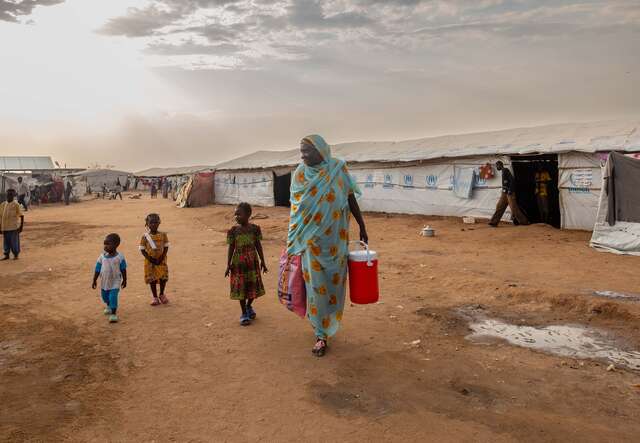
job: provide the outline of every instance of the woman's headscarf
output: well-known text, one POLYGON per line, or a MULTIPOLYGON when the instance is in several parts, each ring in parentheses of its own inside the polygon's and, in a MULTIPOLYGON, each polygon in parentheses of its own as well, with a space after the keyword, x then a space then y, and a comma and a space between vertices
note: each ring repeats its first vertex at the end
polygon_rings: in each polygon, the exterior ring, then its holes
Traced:
POLYGON ((359 188, 348 172, 345 162, 332 157, 330 147, 320 135, 309 135, 302 140, 313 145, 323 158, 322 162, 314 166, 308 166, 302 162, 297 168, 292 177, 291 188, 291 212, 287 248, 289 254, 299 254, 307 248, 309 242, 318 234, 327 230, 342 216, 342 212, 348 205, 348 197, 350 193, 360 194, 359 188))

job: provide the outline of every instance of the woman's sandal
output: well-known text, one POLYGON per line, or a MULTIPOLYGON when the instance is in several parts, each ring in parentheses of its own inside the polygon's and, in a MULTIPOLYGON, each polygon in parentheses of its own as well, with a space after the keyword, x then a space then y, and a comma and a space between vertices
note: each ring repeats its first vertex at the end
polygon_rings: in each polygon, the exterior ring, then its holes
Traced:
POLYGON ((240 318, 240 325, 243 326, 247 326, 251 324, 251 321, 248 315, 242 315, 240 318))
POLYGON ((323 357, 326 353, 328 346, 327 341, 324 339, 318 339, 315 345, 312 349, 312 353, 316 356, 319 357, 323 357))
POLYGON ((254 310, 251 306, 247 306, 247 314, 250 319, 253 320, 256 318, 256 314, 254 310))

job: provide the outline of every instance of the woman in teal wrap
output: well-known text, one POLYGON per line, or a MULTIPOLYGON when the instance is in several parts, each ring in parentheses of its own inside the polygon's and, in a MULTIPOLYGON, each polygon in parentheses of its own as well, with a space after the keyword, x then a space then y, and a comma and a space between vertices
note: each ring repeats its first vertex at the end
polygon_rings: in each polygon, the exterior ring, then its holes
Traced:
POLYGON ((327 349, 327 339, 336 333, 342 320, 345 298, 345 286, 347 279, 347 269, 350 211, 360 227, 360 241, 368 242, 365 225, 356 198, 361 192, 349 173, 344 161, 332 158, 329 146, 320 135, 310 135, 301 141, 301 157, 303 162, 298 166, 292 177, 291 188, 291 209, 287 248, 289 255, 301 255, 303 271, 307 294, 307 315, 315 331, 316 343, 312 352, 317 356, 323 356, 327 349))

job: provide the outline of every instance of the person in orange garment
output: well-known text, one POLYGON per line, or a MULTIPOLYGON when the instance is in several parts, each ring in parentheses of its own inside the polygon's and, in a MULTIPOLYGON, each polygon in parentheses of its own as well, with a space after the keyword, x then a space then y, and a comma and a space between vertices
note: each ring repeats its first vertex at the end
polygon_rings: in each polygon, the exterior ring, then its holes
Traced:
POLYGON ((547 224, 549 223, 549 218, 550 212, 549 203, 548 186, 551 181, 551 177, 548 171, 541 165, 540 165, 535 175, 535 191, 541 222, 547 224))

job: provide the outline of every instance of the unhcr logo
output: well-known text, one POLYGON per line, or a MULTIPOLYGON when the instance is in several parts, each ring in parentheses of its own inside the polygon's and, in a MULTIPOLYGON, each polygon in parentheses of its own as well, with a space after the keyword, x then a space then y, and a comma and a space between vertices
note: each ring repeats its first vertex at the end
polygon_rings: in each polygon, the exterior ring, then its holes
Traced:
POLYGON ((593 182, 593 172, 589 169, 584 169, 582 170, 576 170, 570 174, 569 179, 571 185, 568 189, 570 193, 590 193, 590 188, 593 182))
POLYGON ((374 188, 375 184, 374 183, 374 178, 373 174, 369 174, 366 176, 365 187, 366 188, 374 188))
POLYGON ((385 174, 384 177, 384 181, 383 188, 392 188, 393 186, 393 182, 391 174, 385 174))
POLYGON ((403 176, 403 179, 404 187, 409 188, 413 188, 413 175, 407 174, 403 176))
POLYGON ((436 175, 430 175, 426 176, 426 187, 431 189, 435 189, 437 188, 438 176, 436 175))

